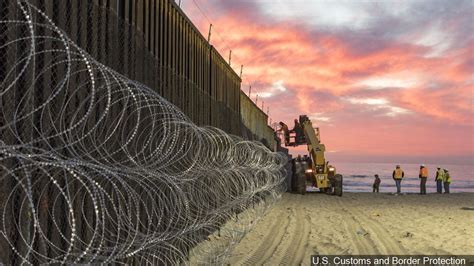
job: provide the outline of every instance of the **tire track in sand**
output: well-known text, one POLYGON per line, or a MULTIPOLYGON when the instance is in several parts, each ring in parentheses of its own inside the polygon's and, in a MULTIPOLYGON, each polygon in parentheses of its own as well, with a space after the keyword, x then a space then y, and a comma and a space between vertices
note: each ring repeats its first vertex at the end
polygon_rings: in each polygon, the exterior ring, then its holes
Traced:
POLYGON ((270 258, 278 247, 281 242, 283 237, 290 222, 290 216, 289 214, 284 218, 279 218, 275 219, 271 225, 266 232, 267 232, 264 238, 260 242, 254 252, 243 260, 238 263, 238 265, 261 265, 270 258))
POLYGON ((295 229, 292 233, 293 236, 291 242, 287 241, 290 243, 286 250, 284 255, 279 265, 299 265, 303 261, 306 249, 308 245, 308 241, 310 230, 310 222, 308 214, 303 214, 300 216, 296 216, 303 219, 297 219, 299 222, 296 223, 295 229))
POLYGON ((381 254, 406 254, 406 250, 395 240, 394 240, 392 235, 377 221, 371 218, 366 216, 363 212, 355 212, 350 210, 350 208, 344 208, 353 218, 357 223, 364 225, 364 229, 370 233, 369 236, 376 244, 375 247, 381 249, 376 253, 381 254))
POLYGON ((277 250, 273 259, 268 263, 271 265, 299 265, 303 261, 308 242, 311 227, 310 218, 306 212, 304 205, 306 205, 308 201, 308 196, 297 195, 299 196, 294 208, 292 210, 293 215, 292 215, 291 219, 294 222, 289 225, 286 235, 289 237, 284 238, 277 250))
POLYGON ((387 254, 407 254, 406 251, 393 237, 379 222, 373 219, 360 214, 358 215, 353 215, 363 223, 363 224, 367 225, 367 230, 371 231, 370 237, 375 237, 381 245, 381 249, 387 254))
POLYGON ((370 239, 364 236, 357 233, 362 227, 362 225, 349 210, 345 207, 340 198, 336 198, 338 199, 334 199, 344 213, 346 217, 342 219, 343 224, 349 238, 353 245, 354 250, 349 253, 354 254, 365 255, 376 254, 380 253, 378 249, 376 244, 370 239))

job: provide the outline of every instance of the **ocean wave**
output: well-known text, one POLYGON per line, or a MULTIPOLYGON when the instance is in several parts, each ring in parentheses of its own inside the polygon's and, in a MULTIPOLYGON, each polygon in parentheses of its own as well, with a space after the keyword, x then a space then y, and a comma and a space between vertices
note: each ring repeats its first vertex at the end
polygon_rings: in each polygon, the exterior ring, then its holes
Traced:
MULTIPOLYGON (((374 182, 360 182, 348 180, 344 180, 343 184, 345 188, 346 187, 358 187, 363 186, 372 187, 373 183, 374 182)), ((467 184, 452 184, 451 183, 450 188, 459 188, 474 189, 474 183, 473 183, 461 182, 467 184)), ((409 187, 418 188, 420 185, 418 181, 418 183, 410 182, 403 182, 402 180, 402 187, 409 187)), ((379 187, 396 187, 395 182, 382 182, 379 187)), ((429 188, 436 188, 436 183, 434 182, 427 182, 426 187, 429 188)))
POLYGON ((357 178, 366 178, 370 176, 366 175, 351 175, 348 177, 357 178))

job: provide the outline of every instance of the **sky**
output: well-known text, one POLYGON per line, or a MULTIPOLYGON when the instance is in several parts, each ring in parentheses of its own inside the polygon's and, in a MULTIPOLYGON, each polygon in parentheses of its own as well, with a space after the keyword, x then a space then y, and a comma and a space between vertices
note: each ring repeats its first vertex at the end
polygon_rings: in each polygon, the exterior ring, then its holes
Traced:
MULTIPOLYGON (((474 0, 435 1, 398 1, 273 0, 182 0, 181 7, 206 38, 210 22, 212 26, 211 42, 226 59, 232 49, 231 65, 238 74, 243 64, 242 90, 248 93, 248 86, 252 86, 251 99, 259 98, 259 107, 264 102, 264 112, 268 109, 272 123, 283 121, 292 127, 294 119, 305 113, 321 131, 321 137, 330 158, 348 161, 428 161, 443 158, 450 162, 474 163, 474 0)), ((292 154, 306 153, 306 146, 291 150, 292 154)))

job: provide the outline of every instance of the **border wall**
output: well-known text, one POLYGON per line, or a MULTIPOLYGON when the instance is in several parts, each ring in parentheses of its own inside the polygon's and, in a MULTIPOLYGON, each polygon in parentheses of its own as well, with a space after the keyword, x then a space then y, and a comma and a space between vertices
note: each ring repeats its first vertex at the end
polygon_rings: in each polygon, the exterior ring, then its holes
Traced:
MULTIPOLYGON (((46 14, 74 42, 101 63, 132 79, 142 83, 155 90, 165 98, 177 106, 198 125, 212 125, 229 133, 249 139, 259 140, 275 151, 274 136, 267 124, 268 117, 240 90, 241 79, 200 33, 174 2, 169 0, 30 0, 29 2, 46 14)), ((24 112, 29 112, 38 107, 42 100, 60 85, 67 70, 64 66, 54 65, 48 69, 42 69, 56 60, 64 60, 65 58, 52 58, 50 54, 36 54, 35 59, 35 69, 29 69, 25 76, 31 77, 41 72, 41 79, 30 85, 32 78, 22 78, 15 83, 15 87, 0 98, 1 114, 13 114, 20 109, 24 112), (28 89, 34 85, 34 90, 28 89)), ((3 45, 28 31, 28 25, 20 25, 13 30, 6 30, 0 24, 0 80, 8 84, 8 72, 11 71, 10 78, 22 70, 13 65, 28 49, 27 40, 19 41, 14 48, 3 45)), ((41 127, 54 128, 54 120, 39 116, 18 122, 17 133, 6 130, 0 131, 0 140, 11 145, 18 144, 15 134, 21 135, 21 139, 38 139, 38 133, 33 129, 41 127)), ((30 230, 27 223, 20 224, 20 228, 13 228, 14 224, 20 223, 20 218, 28 215, 24 209, 14 208, 6 211, 8 219, 0 224, 7 232, 24 231, 30 230)), ((16 0, 1 0, 0 5, 0 21, 15 20, 22 14, 16 6, 16 0)), ((65 247, 68 243, 51 229, 46 218, 40 217, 47 234, 58 247, 65 247)), ((10 178, 3 181, 0 187, 0 203, 4 200, 16 183, 14 179, 10 178)), ((78 103, 89 96, 84 93, 71 95, 60 92, 58 102, 69 100, 78 103)), ((0 258, 15 258, 10 246, 4 242, 0 242, 0 258)), ((53 50, 59 48, 56 41, 46 41, 37 44, 43 50, 53 50)), ((49 112, 58 114, 64 111, 66 116, 72 116, 77 110, 62 110, 60 105, 54 105, 49 112)), ((66 202, 59 202, 54 214, 59 217, 66 206, 66 202)), ((50 210, 52 198, 45 197, 41 204, 46 210, 50 210)), ((71 80, 69 86, 80 86, 83 74, 78 74, 76 80, 71 80)), ((4 126, 13 117, 4 117, 0 116, 0 127, 4 126)), ((6 162, 8 168, 15 168, 18 162, 13 159, 6 162)), ((50 184, 42 180, 46 193, 53 191, 50 184)), ((92 216, 92 205, 89 201, 86 216, 92 216)), ((58 227, 65 227, 68 220, 62 219, 58 227)), ((23 199, 26 195, 16 193, 14 199, 23 199)), ((36 23, 45 23, 44 18, 38 17, 36 23)), ((40 144, 37 149, 46 149, 51 148, 40 144)), ((100 116, 98 111, 90 116, 100 116)), ((60 139, 50 139, 53 144, 60 139)), ((56 251, 50 249, 49 253, 54 255, 56 251)), ((79 228, 86 228, 85 224, 80 224, 79 228)), ((37 29, 40 35, 44 29, 37 29)), ((22 242, 18 235, 16 242, 22 242)), ((15 206, 20 206, 22 202, 17 202, 15 206)), ((12 261, 15 265, 15 259, 3 261, 12 261)))
POLYGON ((256 140, 261 142, 272 150, 277 152, 277 142, 275 133, 272 128, 268 124, 268 115, 262 110, 242 91, 240 93, 240 104, 242 124, 242 136, 247 139, 256 140))
MULTIPOLYGON (((155 90, 165 98, 180 108, 196 124, 202 126, 210 125, 222 129, 228 133, 250 139, 261 140, 274 151, 274 146, 268 145, 273 142, 273 136, 263 134, 262 128, 267 127, 267 120, 261 119, 251 125, 245 122, 241 110, 241 79, 214 47, 212 47, 173 0, 84 0, 78 1, 56 0, 29 0, 43 12, 76 43, 98 61, 133 80, 140 82, 155 90), (252 132, 256 137, 248 138, 246 131, 252 132), (266 137, 272 138, 266 141, 266 137)), ((3 9, 0 19, 11 19, 15 14, 7 9, 17 1, 15 0, 2 1, 3 9)), ((252 108, 243 112, 258 113, 262 111, 255 105, 244 104, 245 108, 252 108)))

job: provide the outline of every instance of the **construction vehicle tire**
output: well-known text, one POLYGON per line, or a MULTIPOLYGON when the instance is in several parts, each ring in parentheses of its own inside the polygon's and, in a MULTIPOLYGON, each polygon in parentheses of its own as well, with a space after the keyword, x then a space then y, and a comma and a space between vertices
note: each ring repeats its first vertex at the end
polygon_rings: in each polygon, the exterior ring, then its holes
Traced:
POLYGON ((326 188, 326 192, 325 190, 326 194, 330 195, 333 194, 333 188, 331 187, 326 188))
POLYGON ((297 176, 294 172, 291 177, 291 185, 290 183, 291 188, 290 191, 293 192, 297 192, 297 176))
POLYGON ((303 195, 305 195, 306 191, 306 179, 305 175, 298 175, 297 185, 298 187, 298 192, 303 195))
POLYGON ((342 196, 343 192, 343 176, 339 174, 336 174, 334 177, 334 195, 341 196, 342 196))

